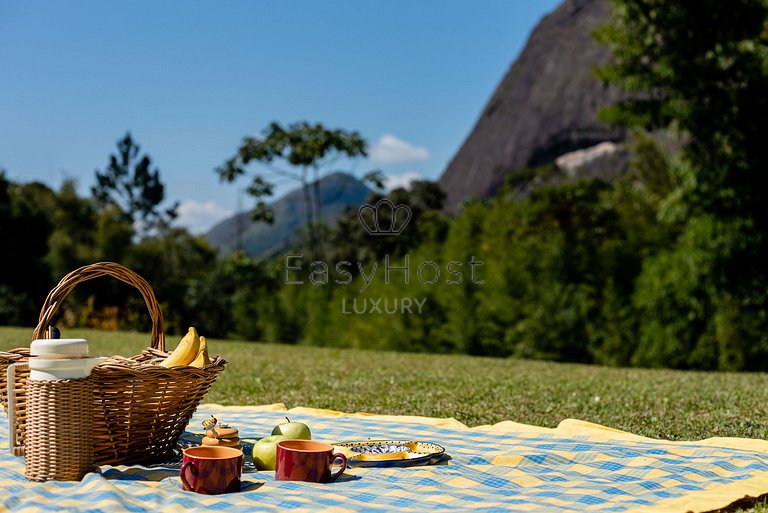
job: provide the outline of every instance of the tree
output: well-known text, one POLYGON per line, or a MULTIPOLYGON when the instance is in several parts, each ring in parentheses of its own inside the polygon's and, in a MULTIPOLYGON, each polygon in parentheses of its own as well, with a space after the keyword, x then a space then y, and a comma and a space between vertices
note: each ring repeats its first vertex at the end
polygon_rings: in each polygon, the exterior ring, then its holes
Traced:
MULTIPOLYGON (((208 265, 205 271, 190 279, 186 294, 186 308, 194 317, 195 324, 202 331, 217 337, 233 336, 248 340, 262 340, 272 342, 284 341, 280 332, 288 323, 288 315, 280 310, 280 272, 272 273, 268 264, 249 257, 241 252, 236 252, 229 256, 215 260, 208 265)), ((292 343, 298 338, 289 338, 292 343)))
POLYGON ((165 190, 157 168, 151 170, 152 162, 148 155, 139 156, 140 146, 133 141, 130 133, 126 133, 125 137, 117 142, 118 155, 111 155, 108 166, 103 172, 95 171, 96 184, 92 189, 92 193, 100 205, 105 206, 112 203, 118 205, 132 223, 139 221, 142 231, 145 235, 154 228, 165 226, 176 217, 178 202, 168 209, 161 210, 159 206, 165 198, 165 190))
MULTIPOLYGON (((445 195, 437 183, 423 180, 411 182, 410 189, 399 187, 390 191, 386 196, 394 205, 404 204, 412 213, 406 230, 394 237, 371 237, 361 226, 357 207, 347 206, 337 220, 336 225, 328 232, 328 237, 331 242, 330 257, 335 260, 363 260, 371 257, 382 258, 386 255, 399 256, 433 239, 444 240, 447 232, 447 217, 442 211, 445 195)), ((378 213, 378 223, 382 226, 390 226, 394 212, 384 209, 378 213)), ((367 202, 373 206, 386 197, 382 194, 377 192, 369 195, 367 202)), ((397 218, 402 221, 402 215, 397 218)))
POLYGON ((0 238, 8 247, 0 253, 0 324, 31 325, 36 321, 40 307, 51 286, 50 279, 50 268, 45 259, 49 247, 48 241, 53 228, 51 214, 55 200, 55 193, 41 183, 16 184, 6 178, 4 171, 0 170, 0 238))
POLYGON ((627 125, 656 129, 676 128, 689 135, 686 157, 695 167, 695 182, 685 199, 693 214, 746 215, 765 225, 768 216, 763 206, 768 192, 768 149, 765 144, 765 134, 768 127, 768 24, 768 2, 764 0, 739 0, 727 3, 710 0, 699 2, 669 2, 662 0, 622 0, 617 2, 613 22, 597 32, 598 40, 612 48, 615 62, 597 71, 604 81, 617 84, 630 93, 630 97, 602 113, 604 118, 627 125))
POLYGON ((60 188, 55 198, 55 207, 51 214, 54 228, 49 240, 49 250, 47 259, 51 268, 52 276, 56 279, 81 266, 101 259, 95 250, 95 243, 97 236, 97 219, 92 198, 80 198, 77 193, 75 180, 66 179, 60 188))
MULTIPOLYGON (((246 173, 246 167, 252 162, 258 162, 262 167, 253 177, 246 191, 258 200, 253 212, 253 219, 257 221, 272 222, 274 213, 263 199, 273 194, 274 184, 264 177, 267 173, 297 181, 301 184, 304 195, 306 219, 310 247, 314 256, 319 255, 318 225, 322 222, 322 208, 320 190, 320 179, 340 158, 355 159, 367 156, 366 142, 357 131, 331 130, 318 123, 313 125, 306 122, 293 123, 286 128, 274 121, 262 132, 264 137, 245 137, 236 155, 215 170, 223 181, 233 182, 246 173)), ((365 175, 364 179, 380 187, 382 183, 381 174, 376 170, 365 175)))
POLYGON ((764 286, 768 278, 768 172, 768 145, 764 144, 768 125, 768 8, 766 0, 671 2, 663 0, 616 0, 613 21, 597 33, 598 40, 611 47, 614 62, 597 72, 604 81, 620 85, 629 95, 624 101, 602 113, 607 120, 648 129, 671 129, 683 132, 688 140, 682 161, 674 167, 678 185, 660 204, 659 218, 683 225, 675 245, 645 261, 634 304, 641 310, 640 349, 634 361, 639 364, 666 363, 671 365, 736 369, 758 367, 768 354, 768 292, 764 286), (733 357, 734 348, 743 348, 741 357, 733 357))
MULTIPOLYGON (((125 256, 126 265, 151 283, 157 298, 162 304, 167 333, 185 333, 188 326, 193 325, 201 328, 195 307, 189 297, 190 284, 208 274, 212 274, 212 269, 215 264, 215 251, 203 236, 192 236, 183 228, 175 227, 165 230, 160 234, 146 237, 141 241, 131 246, 129 254, 125 256)), ((131 298, 134 312, 138 311, 145 320, 146 308, 139 296, 134 294, 131 298)), ((212 302, 216 300, 216 294, 226 295, 226 291, 218 291, 212 289, 209 296, 201 300, 212 302)))

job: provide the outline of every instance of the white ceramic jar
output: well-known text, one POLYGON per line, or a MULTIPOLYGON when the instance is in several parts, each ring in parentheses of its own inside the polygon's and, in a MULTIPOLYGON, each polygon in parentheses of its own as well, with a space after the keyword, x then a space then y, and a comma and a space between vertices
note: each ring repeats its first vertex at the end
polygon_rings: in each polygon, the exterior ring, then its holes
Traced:
MULTIPOLYGON (((86 339, 39 339, 32 342, 30 346, 30 356, 28 363, 30 371, 29 380, 34 381, 40 381, 81 380, 89 377, 93 368, 99 363, 108 359, 103 357, 91 358, 89 354, 89 347, 86 339)), ((15 386, 15 374, 17 363, 8 366, 6 375, 8 395, 9 447, 12 455, 16 447, 16 409, 15 386)))
POLYGON ((82 379, 88 377, 93 369, 98 363, 107 358, 90 358, 88 342, 84 339, 40 339, 32 342, 30 348, 30 355, 33 357, 29 359, 30 375, 29 379, 37 380, 82 379))

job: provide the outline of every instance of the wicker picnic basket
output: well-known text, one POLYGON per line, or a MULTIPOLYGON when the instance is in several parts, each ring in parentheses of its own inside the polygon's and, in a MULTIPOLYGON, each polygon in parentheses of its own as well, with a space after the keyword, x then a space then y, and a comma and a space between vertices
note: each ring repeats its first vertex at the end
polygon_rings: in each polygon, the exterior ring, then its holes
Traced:
MULTIPOLYGON (((65 276, 47 296, 32 339, 49 338, 53 317, 62 302, 78 283, 102 276, 110 276, 136 287, 141 293, 147 305, 153 323, 150 344, 141 354, 129 358, 113 357, 95 367, 91 376, 93 383, 93 443, 95 464, 110 464, 148 463, 164 459, 172 452, 195 410, 227 362, 217 356, 202 368, 184 367, 166 368, 156 364, 158 358, 166 358, 162 311, 149 284, 139 275, 127 268, 113 262, 99 262, 79 268, 65 276)), ((15 383, 16 401, 16 455, 24 455, 23 441, 26 426, 25 403, 25 389, 29 372, 26 365, 17 366, 15 383)), ((5 372, 10 364, 27 362, 30 357, 27 347, 0 353, 0 399, 7 413, 7 394, 5 372)))

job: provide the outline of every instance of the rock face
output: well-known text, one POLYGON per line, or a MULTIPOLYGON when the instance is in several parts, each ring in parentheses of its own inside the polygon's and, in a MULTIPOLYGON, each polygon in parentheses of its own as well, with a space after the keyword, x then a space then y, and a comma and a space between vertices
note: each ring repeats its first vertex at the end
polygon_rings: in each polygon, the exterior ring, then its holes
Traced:
POLYGON ((454 212, 459 209, 463 200, 469 197, 487 198, 493 195, 504 182, 505 175, 515 169, 547 163, 566 153, 593 146, 604 141, 616 142, 623 139, 623 131, 607 126, 596 119, 596 112, 600 106, 611 104, 620 99, 620 92, 613 88, 604 88, 592 74, 592 68, 608 62, 611 53, 592 39, 592 32, 608 19, 608 6, 605 0, 567 0, 554 11, 542 19, 532 33, 526 45, 493 94, 473 129, 440 178, 439 183, 447 195, 446 208, 454 212))
POLYGON ((568 179, 579 179, 595 177, 610 180, 614 179, 626 172, 629 166, 630 154, 626 146, 608 141, 604 141, 594 146, 564 154, 555 159, 555 163, 565 174, 568 179))
MULTIPOLYGON (((274 257, 297 240, 297 231, 305 225, 306 221, 305 201, 302 189, 298 188, 271 204, 275 217, 274 223, 253 222, 249 212, 240 213, 221 222, 212 228, 206 235, 210 243, 219 248, 221 255, 229 255, 240 247, 250 256, 266 259, 274 257)), ((322 207, 322 219, 327 223, 333 223, 348 204, 356 206, 364 203, 371 191, 366 185, 352 175, 341 173, 334 173, 320 178, 320 195, 322 207)))

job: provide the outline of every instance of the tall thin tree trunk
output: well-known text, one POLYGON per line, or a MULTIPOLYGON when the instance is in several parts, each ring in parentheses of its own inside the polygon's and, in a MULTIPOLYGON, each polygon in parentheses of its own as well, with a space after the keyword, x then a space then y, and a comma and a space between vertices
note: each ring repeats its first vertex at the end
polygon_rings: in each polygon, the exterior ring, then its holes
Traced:
POLYGON ((237 192, 236 207, 236 251, 239 252, 243 251, 243 244, 242 240, 243 236, 243 226, 242 197, 242 189, 238 188, 237 192))
MULTIPOLYGON (((318 168, 315 165, 314 170, 314 197, 315 219, 317 230, 315 234, 317 236, 322 224, 321 210, 322 204, 320 193, 321 193, 320 185, 319 172, 318 168)), ((320 257, 322 250, 322 242, 319 237, 316 240, 318 255, 316 256, 320 257)))
POLYGON ((319 257, 317 249, 314 219, 314 211, 309 184, 307 180, 307 168, 303 168, 301 182, 302 180, 302 187, 304 195, 305 210, 307 221, 307 227, 309 239, 310 250, 314 260, 319 257))

